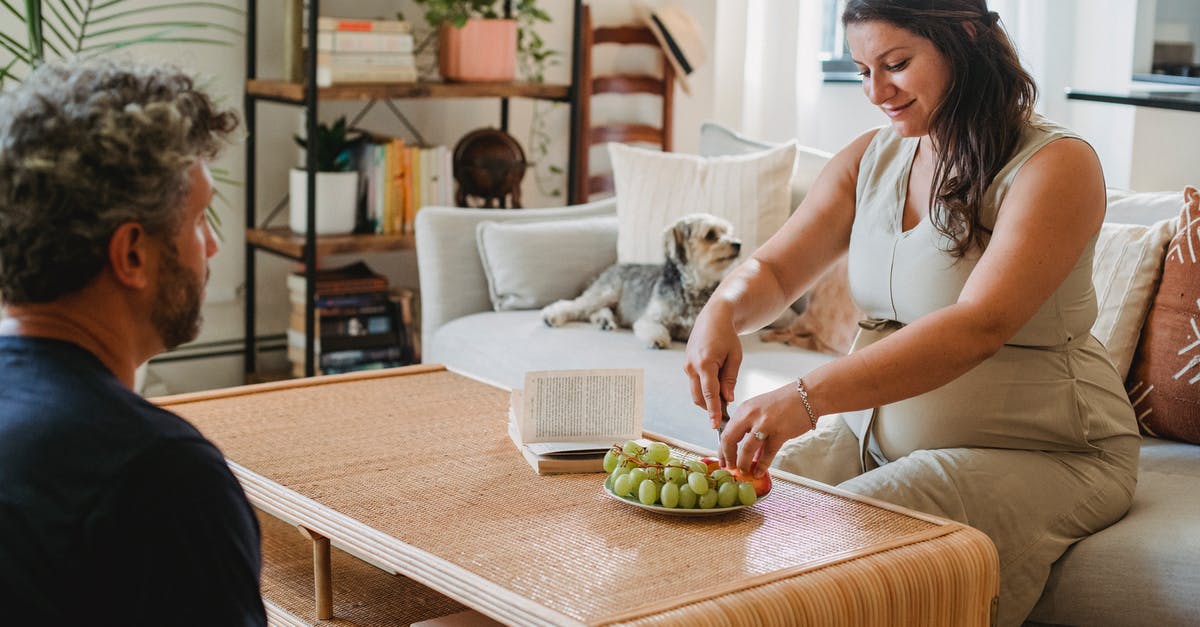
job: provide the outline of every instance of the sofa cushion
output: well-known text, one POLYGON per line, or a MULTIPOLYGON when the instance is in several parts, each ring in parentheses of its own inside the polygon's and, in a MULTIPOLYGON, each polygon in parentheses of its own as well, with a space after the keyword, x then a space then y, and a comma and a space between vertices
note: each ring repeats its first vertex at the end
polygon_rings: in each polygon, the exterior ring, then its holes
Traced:
POLYGON ((1111 359, 1122 379, 1129 370, 1141 330, 1159 281, 1163 256, 1175 229, 1175 220, 1159 220, 1151 226, 1104 223, 1097 239, 1093 261, 1093 283, 1097 299, 1097 317, 1092 327, 1092 333, 1108 350, 1111 359))
MULTIPOLYGON (((699 141, 699 154, 704 157, 739 155, 758 152, 781 145, 779 144, 750 138, 709 120, 701 125, 699 141)), ((832 157, 831 153, 808 147, 797 145, 796 150, 796 158, 789 184, 791 195, 788 211, 794 211, 803 199, 822 169, 832 157)))
POLYGON ((1032 622, 1060 625, 1151 627, 1200 624, 1200 604, 1196 603, 1195 591, 1200 589, 1200 545, 1195 532, 1200 526, 1200 500, 1185 496, 1200 493, 1200 447, 1149 439, 1143 446, 1143 458, 1133 505, 1123 520, 1077 543, 1055 564, 1041 599, 1029 617, 1032 622))
POLYGON ((1178 231, 1170 242, 1163 263, 1161 281, 1151 306, 1132 369, 1126 383, 1143 432, 1157 436, 1200 444, 1200 191, 1193 187, 1185 189, 1178 231))
MULTIPOLYGON (((423 349, 428 363, 442 363, 511 388, 522 387, 525 372, 531 370, 606 368, 643 368, 645 374, 644 429, 710 448, 715 446, 715 438, 704 413, 691 404, 689 382, 683 371, 685 345, 677 341, 664 351, 645 348, 629 330, 600 331, 585 323, 574 323, 551 329, 543 324, 538 311, 506 311, 474 314, 451 321, 436 331, 423 349)), ((761 342, 756 336, 743 336, 744 360, 734 398, 744 399, 790 383, 812 368, 831 360, 830 356, 795 349, 781 344, 761 342)))
POLYGON ((422 346, 427 346, 433 333, 448 321, 470 314, 493 309, 475 235, 476 225, 482 221, 527 221, 536 217, 540 220, 573 219, 594 216, 615 216, 615 199, 608 198, 599 201, 570 207, 556 208, 498 210, 430 206, 418 211, 414 223, 420 286, 422 346))
POLYGON ((1141 472, 1154 472, 1170 475, 1179 475, 1200 478, 1200 447, 1192 444, 1152 437, 1144 437, 1140 452, 1139 468, 1141 472))
POLYGON ((487 279, 490 297, 495 311, 539 308, 560 299, 574 298, 582 292, 590 280, 616 261, 617 222, 614 215, 578 219, 517 222, 482 221, 475 228, 480 257, 487 279), (545 272, 546 267, 555 267, 555 272, 545 272))
POLYGON ((743 241, 742 258, 746 258, 763 242, 776 232, 788 217, 790 199, 789 182, 795 156, 795 143, 746 155, 707 158, 690 155, 653 151, 614 143, 609 145, 617 200, 618 232, 618 260, 623 263, 663 263, 662 232, 680 217, 696 212, 708 213, 724 218, 733 224, 735 235, 743 241))
POLYGON ((1105 222, 1150 225, 1161 220, 1174 218, 1178 215, 1180 198, 1179 191, 1139 192, 1111 188, 1107 189, 1107 200, 1105 222))

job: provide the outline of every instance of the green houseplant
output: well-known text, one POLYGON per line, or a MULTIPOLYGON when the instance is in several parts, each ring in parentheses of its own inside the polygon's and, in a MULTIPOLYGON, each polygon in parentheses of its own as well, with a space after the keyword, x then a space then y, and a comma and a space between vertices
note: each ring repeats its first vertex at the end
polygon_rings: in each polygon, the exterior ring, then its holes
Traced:
MULTIPOLYGON (((187 43, 229 46, 242 37, 241 32, 220 22, 220 17, 245 15, 235 0, 188 2, 169 1, 151 4, 136 0, 25 0, 21 4, 0 0, 0 89, 8 81, 20 81, 28 72, 48 58, 103 54, 139 45, 159 43, 187 43), (171 19, 171 13, 187 10, 187 19, 171 19)), ((212 168, 213 179, 226 184, 237 184, 224 169, 212 168)), ((214 226, 219 229, 219 215, 209 206, 208 215, 214 226)))
MULTIPOLYGON (((346 119, 343 115, 332 124, 318 123, 316 136, 311 142, 301 136, 293 136, 297 145, 306 150, 314 150, 317 162, 315 203, 316 217, 315 232, 320 235, 349 233, 354 231, 356 215, 355 209, 358 187, 358 175, 354 163, 354 150, 365 138, 347 125, 346 119)), ((290 171, 290 197, 289 225, 292 231, 304 234, 307 230, 307 169, 298 166, 290 171)))
POLYGON ((137 45, 152 43, 186 43, 229 45, 241 37, 241 32, 220 22, 217 18, 222 14, 244 15, 244 11, 232 0, 193 2, 165 2, 149 4, 135 0, 25 0, 22 5, 0 0, 0 85, 7 80, 16 80, 47 58, 101 54, 137 45), (188 10, 188 19, 170 19, 170 12, 188 10))

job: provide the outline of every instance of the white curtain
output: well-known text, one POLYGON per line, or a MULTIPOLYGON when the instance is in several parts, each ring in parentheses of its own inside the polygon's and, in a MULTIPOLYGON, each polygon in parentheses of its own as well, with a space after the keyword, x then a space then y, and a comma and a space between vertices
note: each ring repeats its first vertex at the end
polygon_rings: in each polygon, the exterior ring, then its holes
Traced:
POLYGON ((756 138, 779 141, 810 135, 819 118, 817 108, 821 84, 819 53, 823 13, 821 0, 720 0, 717 7, 718 15, 716 83, 731 88, 718 90, 715 111, 719 121, 756 138))

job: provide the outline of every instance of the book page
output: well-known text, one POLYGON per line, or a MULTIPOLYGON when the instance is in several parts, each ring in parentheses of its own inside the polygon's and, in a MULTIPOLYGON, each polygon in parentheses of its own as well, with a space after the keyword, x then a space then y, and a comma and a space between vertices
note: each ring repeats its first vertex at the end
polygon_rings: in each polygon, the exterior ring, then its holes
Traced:
MULTIPOLYGON (((594 443, 597 448, 606 448, 614 443, 641 437, 643 404, 643 372, 639 369, 616 369, 612 370, 568 370, 527 372, 522 396, 519 429, 523 443, 594 443)), ((547 452, 547 447, 538 447, 547 452)))

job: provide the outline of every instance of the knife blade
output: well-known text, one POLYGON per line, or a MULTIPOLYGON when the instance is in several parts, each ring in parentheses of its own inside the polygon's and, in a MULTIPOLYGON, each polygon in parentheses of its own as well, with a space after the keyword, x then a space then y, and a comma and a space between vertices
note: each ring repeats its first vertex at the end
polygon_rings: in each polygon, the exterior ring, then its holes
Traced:
POLYGON ((718 456, 720 455, 721 447, 721 439, 724 429, 730 421, 730 417, 727 408, 727 403, 723 400, 721 401, 722 415, 721 420, 719 424, 716 428, 717 436, 717 448, 718 456))

